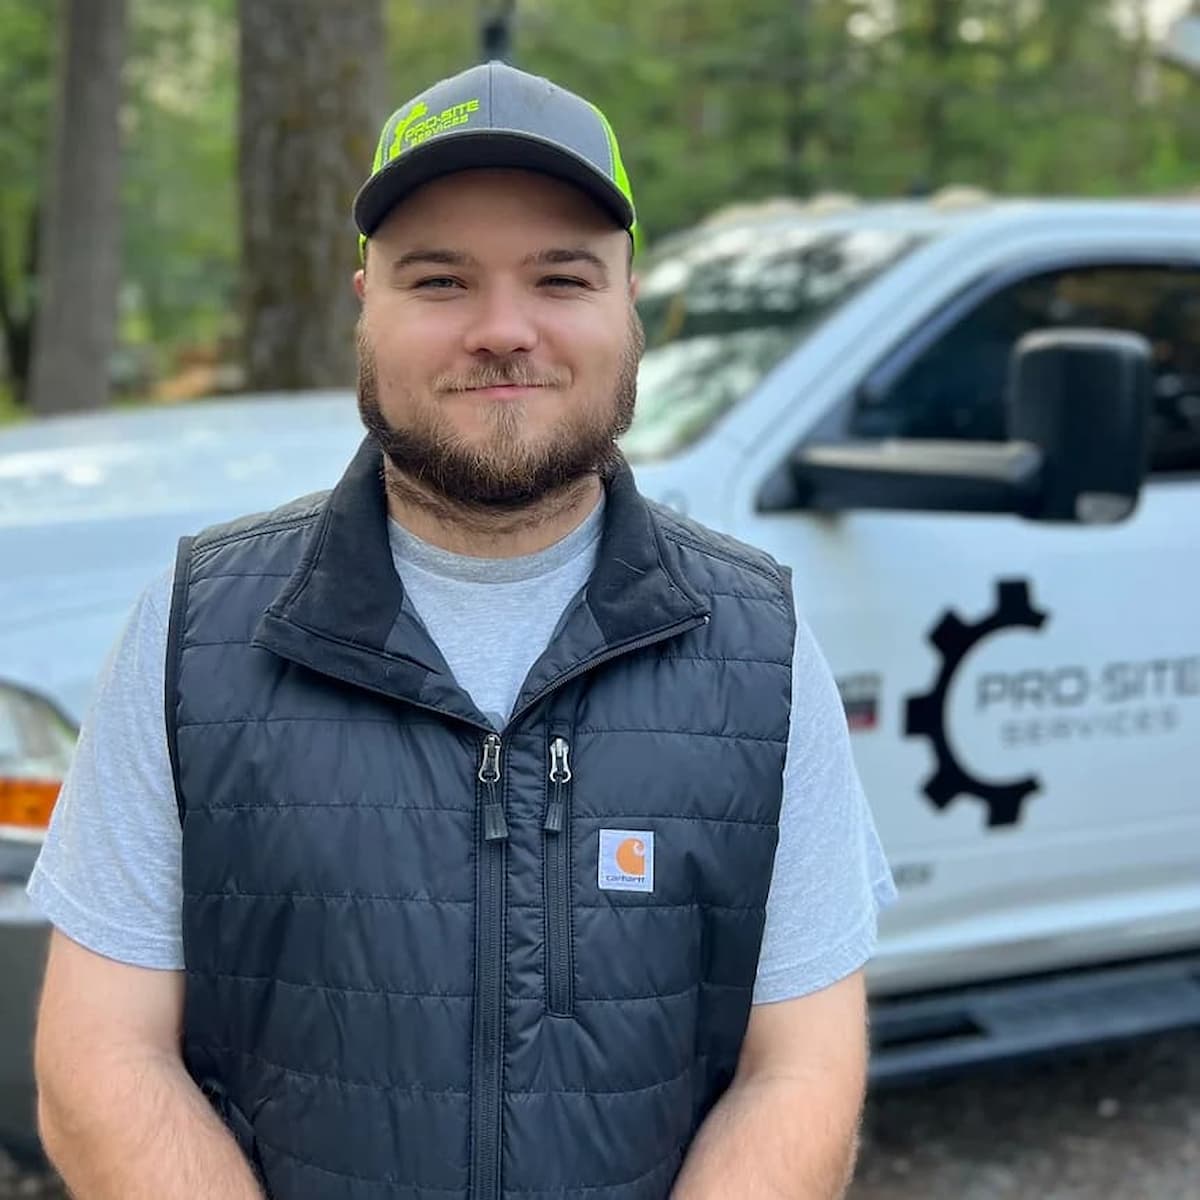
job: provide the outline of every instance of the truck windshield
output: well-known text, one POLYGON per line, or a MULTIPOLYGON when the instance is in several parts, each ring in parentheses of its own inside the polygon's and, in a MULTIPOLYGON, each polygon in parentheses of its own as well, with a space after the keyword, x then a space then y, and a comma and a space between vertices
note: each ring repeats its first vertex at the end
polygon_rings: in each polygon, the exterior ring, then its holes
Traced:
POLYGON ((707 237, 672 244, 648 258, 642 269, 638 308, 646 333, 646 350, 639 370, 637 412, 632 426, 620 444, 632 462, 664 458, 693 442, 743 397, 818 324, 856 291, 924 240, 909 230, 845 229, 799 225, 791 227, 741 227, 715 231, 707 237))

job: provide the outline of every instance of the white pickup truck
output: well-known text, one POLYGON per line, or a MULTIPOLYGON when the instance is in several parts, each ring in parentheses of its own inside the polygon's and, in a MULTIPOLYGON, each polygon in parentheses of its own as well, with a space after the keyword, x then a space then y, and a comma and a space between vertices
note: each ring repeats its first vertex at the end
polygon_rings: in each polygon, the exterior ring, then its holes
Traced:
MULTIPOLYGON (((857 760, 903 898, 884 918, 880 952, 870 971, 878 1082, 1044 1049, 1200 1021, 1200 210, 1188 202, 965 202, 959 201, 846 206, 776 204, 729 213, 662 243, 639 265, 648 347, 640 377, 639 415, 624 445, 647 495, 768 550, 793 569, 803 606, 840 682, 857 760)), ((21 890, 92 679, 138 589, 168 562, 179 533, 334 483, 360 435, 352 396, 330 394, 226 401, 26 424, 0 434, 0 873, 0 1023, 0 1138, 30 1136, 29 1030, 45 932, 21 890)))

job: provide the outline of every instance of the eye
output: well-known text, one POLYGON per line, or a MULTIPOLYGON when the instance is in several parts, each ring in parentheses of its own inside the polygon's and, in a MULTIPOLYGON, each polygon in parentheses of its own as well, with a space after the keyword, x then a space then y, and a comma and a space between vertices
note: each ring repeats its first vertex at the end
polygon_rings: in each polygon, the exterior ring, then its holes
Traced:
POLYGON ((452 277, 439 276, 420 279, 413 283, 414 290, 429 290, 433 291, 448 290, 461 286, 460 281, 452 277))
POLYGON ((585 280, 580 278, 557 275, 544 277, 540 282, 541 286, 565 290, 587 288, 590 284, 585 280))

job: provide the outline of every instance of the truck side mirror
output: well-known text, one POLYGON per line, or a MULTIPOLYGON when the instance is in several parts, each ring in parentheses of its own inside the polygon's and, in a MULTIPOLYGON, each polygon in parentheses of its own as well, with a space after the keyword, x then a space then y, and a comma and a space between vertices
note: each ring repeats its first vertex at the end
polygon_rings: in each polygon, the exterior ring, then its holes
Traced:
POLYGON ((1041 480, 1030 516, 1039 520, 1108 523, 1124 519, 1135 509, 1147 471, 1152 378, 1150 346, 1143 337, 1129 332, 1082 329, 1036 331, 1023 337, 1014 348, 1007 397, 1008 438, 1036 446, 1043 454, 1041 480))

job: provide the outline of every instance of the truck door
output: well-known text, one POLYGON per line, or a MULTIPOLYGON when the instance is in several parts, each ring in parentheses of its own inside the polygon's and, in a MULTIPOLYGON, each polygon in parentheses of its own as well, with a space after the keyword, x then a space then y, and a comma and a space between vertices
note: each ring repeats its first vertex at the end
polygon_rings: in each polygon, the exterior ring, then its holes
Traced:
POLYGON ((903 899, 887 916, 874 982, 880 992, 1154 952, 1194 943, 1200 915, 1200 352, 1200 265, 1149 260, 1076 261, 982 286, 966 307, 915 332, 848 403, 845 426, 850 437, 1003 439, 1008 357, 1019 336, 1036 328, 1089 326, 1136 330, 1153 346, 1155 382, 1151 474, 1138 511, 1121 525, 1098 527, 1035 524, 1015 517, 869 511, 822 515, 755 511, 754 482, 737 496, 733 531, 794 567, 800 600, 841 686, 861 772, 903 899))

